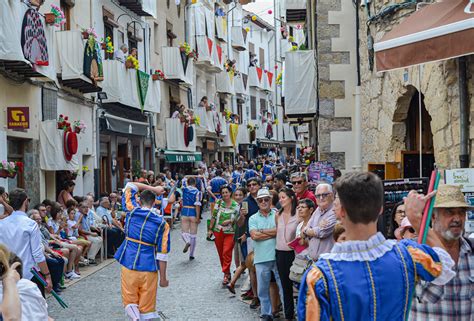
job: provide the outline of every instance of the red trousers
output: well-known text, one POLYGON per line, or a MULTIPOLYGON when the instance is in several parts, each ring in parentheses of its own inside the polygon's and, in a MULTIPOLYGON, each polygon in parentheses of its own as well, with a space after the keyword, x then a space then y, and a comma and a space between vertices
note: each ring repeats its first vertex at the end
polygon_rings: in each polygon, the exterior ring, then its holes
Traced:
POLYGON ((223 232, 215 232, 214 230, 215 239, 214 241, 216 246, 220 261, 223 274, 230 274, 230 268, 232 260, 233 251, 234 245, 234 234, 226 234, 223 232))

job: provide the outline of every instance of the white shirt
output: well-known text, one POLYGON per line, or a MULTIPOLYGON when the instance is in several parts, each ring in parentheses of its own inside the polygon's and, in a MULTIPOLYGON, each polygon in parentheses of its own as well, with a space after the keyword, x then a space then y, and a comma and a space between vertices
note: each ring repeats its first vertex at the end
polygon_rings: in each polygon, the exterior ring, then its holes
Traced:
POLYGON ((0 243, 4 244, 9 250, 17 255, 23 261, 23 278, 30 279, 34 276, 30 271, 32 267, 38 267, 38 263, 44 262, 46 260, 44 255, 40 230, 36 222, 27 217, 26 213, 19 211, 14 211, 11 215, 1 220, 0 221, 0 243))
POLYGON ((120 49, 119 49, 114 52, 114 59, 117 60, 122 61, 120 62, 125 63, 126 59, 124 52, 120 49))
MULTIPOLYGON (((26 279, 21 279, 16 283, 20 299, 21 305, 21 321, 42 320, 48 320, 48 316, 47 305, 46 300, 42 296, 40 291, 36 284, 26 279)), ((0 281, 0 303, 3 302, 3 285, 0 281)))

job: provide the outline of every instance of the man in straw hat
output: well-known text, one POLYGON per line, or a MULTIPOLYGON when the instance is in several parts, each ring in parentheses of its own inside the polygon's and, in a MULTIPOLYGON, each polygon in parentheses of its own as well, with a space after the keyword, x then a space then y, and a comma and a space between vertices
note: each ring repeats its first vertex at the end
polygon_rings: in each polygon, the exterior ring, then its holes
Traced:
POLYGON ((471 206, 466 203, 460 187, 451 185, 440 185, 437 192, 432 221, 432 228, 442 242, 443 246, 456 264, 456 276, 444 285, 438 285, 422 282, 416 289, 416 296, 412 306, 410 320, 445 320, 468 321, 472 320, 474 313, 474 286, 472 276, 474 272, 474 256, 472 246, 468 240, 463 237, 466 216, 466 212, 471 206))

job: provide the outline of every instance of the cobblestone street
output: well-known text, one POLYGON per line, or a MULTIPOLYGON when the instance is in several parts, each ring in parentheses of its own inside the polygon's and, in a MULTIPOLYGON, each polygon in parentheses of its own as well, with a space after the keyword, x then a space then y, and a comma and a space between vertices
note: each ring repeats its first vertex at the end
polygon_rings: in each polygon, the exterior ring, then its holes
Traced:
MULTIPOLYGON (((172 231, 172 249, 168 268, 169 288, 158 288, 157 307, 168 320, 259 320, 258 311, 251 310, 248 304, 240 301, 221 286, 222 275, 214 243, 205 240, 205 220, 199 225, 199 236, 195 261, 189 261, 187 255, 182 253, 183 243, 181 239, 178 224, 172 231)), ((121 303, 120 288, 120 265, 114 262, 92 275, 69 287, 63 292, 62 296, 69 306, 69 309, 62 309, 52 297, 48 299, 50 316, 59 321, 66 320, 126 320, 121 303)))

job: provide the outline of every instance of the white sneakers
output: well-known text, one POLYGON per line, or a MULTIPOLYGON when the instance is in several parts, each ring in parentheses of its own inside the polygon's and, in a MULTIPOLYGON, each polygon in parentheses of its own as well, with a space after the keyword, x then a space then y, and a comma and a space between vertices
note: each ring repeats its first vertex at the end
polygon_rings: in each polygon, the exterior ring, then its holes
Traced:
POLYGON ((69 271, 71 272, 67 272, 65 275, 66 278, 69 279, 77 279, 81 278, 81 276, 77 274, 73 271, 69 271))

